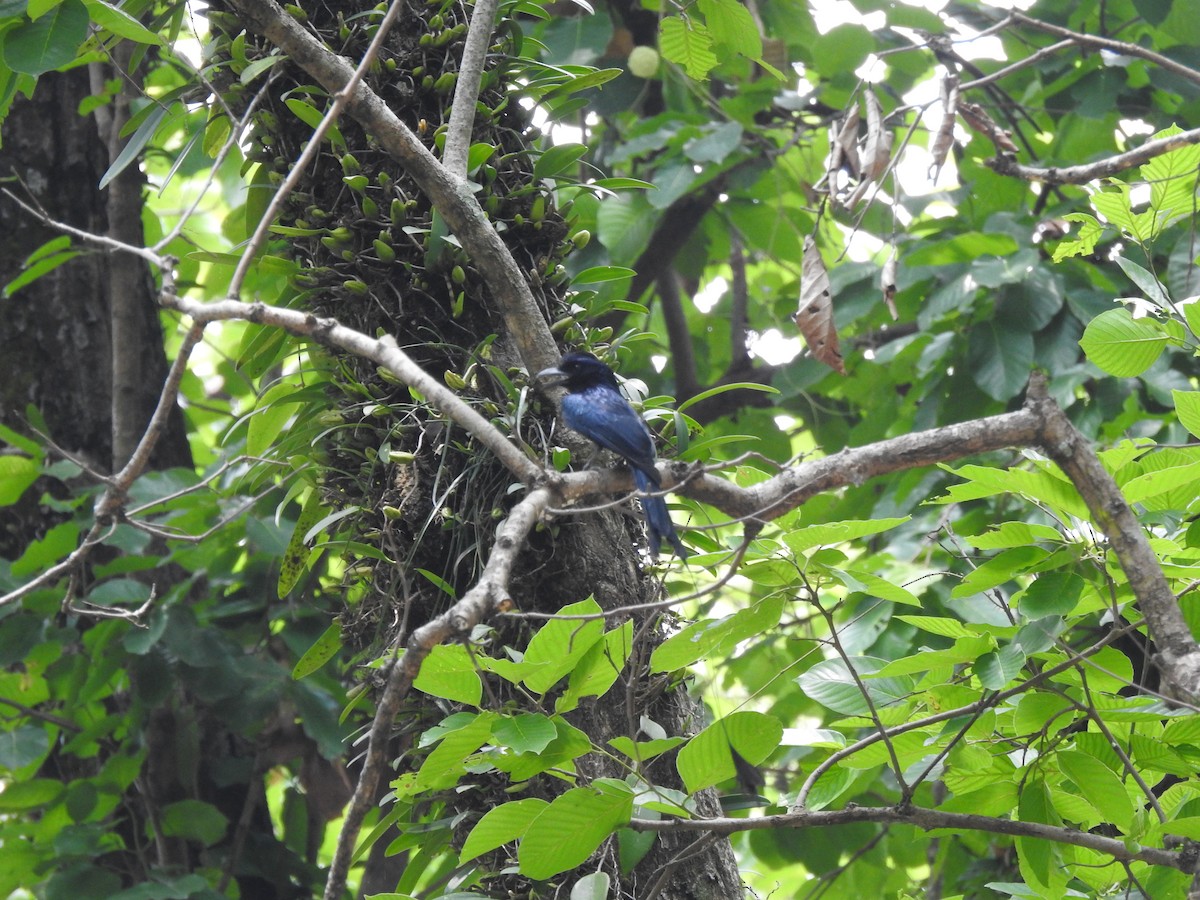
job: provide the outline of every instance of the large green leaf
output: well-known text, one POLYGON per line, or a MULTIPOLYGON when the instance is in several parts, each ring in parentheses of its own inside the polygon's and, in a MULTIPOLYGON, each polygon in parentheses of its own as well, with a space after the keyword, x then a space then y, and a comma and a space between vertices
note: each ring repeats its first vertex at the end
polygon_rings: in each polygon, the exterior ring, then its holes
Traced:
POLYGON ((1169 337, 1158 321, 1150 318, 1134 319, 1126 308, 1118 308, 1103 313, 1088 324, 1080 343, 1091 362, 1104 371, 1117 377, 1133 377, 1141 374, 1153 365, 1169 342, 1169 337))
POLYGON ((518 857, 521 873, 531 878, 543 880, 578 866, 620 825, 628 822, 633 807, 633 794, 624 784, 607 779, 599 779, 591 786, 571 789, 553 800, 529 825, 519 847, 518 857))
POLYGON ((65 66, 73 60, 79 46, 86 37, 89 20, 87 9, 81 0, 62 0, 44 15, 34 21, 21 24, 3 33, 3 62, 14 71, 30 75, 38 75, 65 66))

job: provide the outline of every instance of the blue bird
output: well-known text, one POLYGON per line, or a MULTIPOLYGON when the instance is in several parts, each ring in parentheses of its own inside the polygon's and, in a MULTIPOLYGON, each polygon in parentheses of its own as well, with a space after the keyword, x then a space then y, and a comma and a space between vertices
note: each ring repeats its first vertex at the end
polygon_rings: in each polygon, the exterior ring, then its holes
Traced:
POLYGON ((671 544, 681 559, 687 559, 688 552, 676 532, 663 497, 648 495, 661 490, 660 476, 655 466, 656 456, 654 440, 648 427, 622 394, 613 371, 591 353, 567 352, 556 366, 538 372, 537 379, 553 379, 552 384, 560 384, 568 391, 561 404, 563 420, 566 426, 621 457, 631 466, 636 487, 643 495, 641 500, 647 521, 651 554, 657 556, 664 538, 671 544))

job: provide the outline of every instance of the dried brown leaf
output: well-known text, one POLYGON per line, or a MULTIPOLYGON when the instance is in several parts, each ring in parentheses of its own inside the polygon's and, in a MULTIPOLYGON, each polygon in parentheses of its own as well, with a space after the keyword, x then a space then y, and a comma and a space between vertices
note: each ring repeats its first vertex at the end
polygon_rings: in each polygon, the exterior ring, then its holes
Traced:
POLYGON ((944 116, 931 148, 932 162, 930 168, 930 180, 936 181, 954 143, 953 131, 958 115, 958 75, 951 73, 942 82, 942 100, 944 111, 944 116))
POLYGON ((829 366, 842 375, 846 374, 843 358, 840 352, 837 332, 833 319, 831 287, 827 271, 814 239, 811 235, 805 238, 802 265, 800 295, 795 321, 814 358, 829 366))

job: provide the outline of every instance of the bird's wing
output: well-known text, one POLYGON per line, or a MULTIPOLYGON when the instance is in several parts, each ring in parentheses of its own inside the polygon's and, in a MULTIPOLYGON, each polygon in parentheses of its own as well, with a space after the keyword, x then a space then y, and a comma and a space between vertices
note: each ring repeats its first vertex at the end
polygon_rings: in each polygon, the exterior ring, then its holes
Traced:
POLYGON ((645 422, 619 393, 606 386, 600 386, 567 395, 562 404, 565 423, 602 447, 620 455, 636 468, 652 474, 656 484, 658 479, 654 465, 656 456, 653 439, 645 422))

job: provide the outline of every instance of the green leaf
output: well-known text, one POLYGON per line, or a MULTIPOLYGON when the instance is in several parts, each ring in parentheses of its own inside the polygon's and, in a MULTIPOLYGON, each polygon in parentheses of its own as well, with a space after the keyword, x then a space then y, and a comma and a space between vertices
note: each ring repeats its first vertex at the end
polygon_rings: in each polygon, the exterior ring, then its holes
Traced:
POLYGON ((292 678, 297 681, 318 670, 337 654, 342 647, 341 626, 339 622, 333 622, 297 662, 292 670, 292 678))
POLYGON ((549 805, 547 801, 537 798, 528 798, 505 803, 486 812, 469 834, 460 853, 460 863, 465 863, 483 854, 523 837, 531 824, 549 805))
MULTIPOLYGON (((1156 214, 1155 225, 1155 235, 1167 224, 1178 217, 1191 214, 1194 209, 1197 180, 1197 170, 1200 165, 1200 146, 1190 143, 1153 158, 1139 169, 1142 177, 1151 187, 1150 209, 1156 214)), ((1178 125, 1172 125, 1152 135, 1152 141, 1184 133, 1178 125)))
POLYGON ((555 176, 562 172, 586 154, 589 150, 585 145, 576 143, 555 144, 542 153, 535 162, 533 176, 535 181, 555 176))
POLYGON ((1032 334, 1000 320, 993 319, 979 324, 971 330, 968 355, 972 379, 982 391, 996 400, 1005 401, 1019 394, 1027 382, 1034 363, 1034 343, 1032 334))
MULTIPOLYGON (((1122 485, 1122 491, 1129 503, 1141 503, 1149 499, 1185 486, 1190 486, 1200 479, 1200 461, 1186 465, 1175 466, 1148 472, 1134 478, 1122 485)), ((1197 494, 1194 490, 1186 493, 1192 498, 1197 494)))
POLYGON ((912 625, 926 632, 953 639, 978 637, 978 632, 971 629, 956 619, 941 617, 914 615, 898 615, 893 618, 912 625))
POLYGON ((611 878, 607 873, 602 871, 587 875, 579 879, 572 887, 569 900, 608 900, 610 894, 611 878))
POLYGON ((650 671, 655 673, 676 671, 712 655, 723 655, 738 643, 756 634, 766 633, 777 627, 784 609, 785 599, 781 594, 774 594, 723 619, 699 621, 688 626, 655 648, 650 659, 650 671))
POLYGON ((492 735, 498 745, 509 749, 517 753, 541 753, 557 736, 557 730, 554 723, 545 715, 537 714, 520 714, 503 717, 493 726, 492 735))
POLYGON ((306 500, 280 563, 280 569, 277 584, 277 595, 281 600, 288 595, 311 565, 311 561, 321 554, 320 550, 313 551, 307 544, 306 536, 311 528, 322 518, 325 511, 322 505, 320 491, 311 490, 306 500))
POLYGON ((439 644, 425 657, 413 686, 424 693, 478 707, 482 698, 482 684, 476 664, 466 647, 460 644, 439 644))
POLYGON ((720 163, 739 147, 744 133, 743 126, 737 122, 726 122, 709 127, 702 136, 688 141, 684 146, 684 154, 691 161, 697 163, 720 163))
POLYGON ((46 807, 56 802, 62 795, 65 789, 63 784, 57 780, 37 778, 24 781, 7 783, 4 790, 0 793, 0 812, 16 812, 46 807))
POLYGON ((197 841, 205 846, 212 846, 223 838, 227 830, 229 822, 226 816, 211 804, 196 800, 187 799, 170 804, 164 808, 161 814, 161 827, 164 835, 197 841))
POLYGON ((676 762, 677 769, 690 794, 735 777, 736 769, 730 749, 734 750, 751 766, 758 766, 778 747, 783 734, 782 725, 774 717, 751 711, 741 711, 719 719, 696 735, 679 751, 676 762))
POLYGON ((1104 226, 1092 216, 1084 213, 1070 213, 1063 217, 1066 221, 1083 223, 1075 238, 1061 240, 1054 250, 1052 258, 1055 264, 1069 257, 1092 254, 1104 230, 1104 226))
POLYGON ((692 406, 709 398, 733 390, 748 390, 759 391, 764 393, 779 394, 779 390, 769 385, 750 382, 725 383, 708 389, 688 398, 685 402, 678 406, 677 411, 682 413, 692 406))
MULTIPOLYGON (((543 693, 571 671, 592 646, 603 637, 604 627, 601 619, 578 620, 554 619, 539 630, 530 641, 524 654, 523 665, 530 671, 522 679, 532 691, 543 693)), ((601 612, 599 605, 591 598, 562 608, 558 615, 595 615, 601 612)))
POLYGON ((762 55, 762 40, 755 22, 749 10, 737 0, 699 0, 699 6, 714 43, 750 59, 759 59, 762 55))
POLYGON ((409 795, 416 792, 442 790, 453 786, 466 771, 470 758, 482 745, 490 740, 492 728, 498 716, 493 713, 485 712, 469 716, 464 725, 446 733, 437 745, 428 755, 413 779, 402 784, 402 780, 394 783, 398 794, 409 795))
POLYGON ((833 545, 884 532, 908 521, 910 516, 894 518, 884 518, 873 520, 847 520, 836 522, 810 525, 784 534, 784 541, 793 553, 800 554, 812 548, 833 545))
POLYGON ((24 456, 12 455, 0 456, 0 507, 13 505, 36 480, 40 473, 40 467, 37 461, 24 456))
POLYGON ((975 667, 975 673, 983 687, 988 690, 1001 690, 1019 674, 1027 658, 1022 650, 1014 645, 1007 645, 978 658, 975 667))
POLYGON ((1106 821, 1113 823, 1125 833, 1129 833, 1132 827, 1134 811, 1132 802, 1121 781, 1113 771, 1093 756, 1078 751, 1062 750, 1055 756, 1064 774, 1074 782, 1080 794, 1099 811, 1106 821))
POLYGON ((1062 538, 1058 530, 1050 526, 1020 522, 1006 522, 980 535, 972 536, 960 536, 963 542, 977 549, 1000 549, 1032 545, 1040 541, 1061 541, 1062 538))
POLYGON ((1117 256, 1116 261, 1125 274, 1142 290, 1143 294, 1164 312, 1170 310, 1170 299, 1165 287, 1155 276, 1142 266, 1122 256, 1117 256))
POLYGON ((909 266, 944 265, 955 263, 969 262, 981 257, 1005 257, 1015 253, 1019 248, 1017 242, 1010 236, 1006 234, 967 232, 942 241, 923 242, 921 246, 908 255, 907 262, 909 266))
POLYGON ((1041 575, 1021 594, 1018 603, 1019 610, 1027 619, 1034 620, 1049 616, 1065 616, 1071 613, 1082 594, 1084 583, 1082 577, 1070 572, 1049 572, 1041 575))
POLYGON ((1135 377, 1146 371, 1159 358, 1169 339, 1159 322, 1149 318, 1134 319, 1126 308, 1108 310, 1094 318, 1086 327, 1080 345, 1092 363, 1109 374, 1119 377, 1135 377))
POLYGON ((1177 415, 1181 424, 1195 437, 1200 437, 1200 391, 1183 391, 1173 388, 1172 393, 1177 415))
POLYGON ((1152 237, 1154 230, 1154 214, 1137 214, 1133 212, 1128 184, 1114 181, 1108 183, 1100 190, 1092 194, 1091 201, 1094 208, 1108 221, 1139 242, 1144 243, 1152 237))
POLYGON ((587 697, 599 697, 605 695, 616 681, 624 667, 632 651, 633 635, 633 621, 629 620, 617 628, 606 633, 603 640, 596 642, 581 659, 570 675, 567 688, 555 703, 555 712, 564 713, 575 709, 581 700, 587 697))
POLYGON ((596 266, 585 269, 572 278, 572 285, 596 284, 625 280, 636 276, 635 270, 626 267, 616 266, 596 266))
POLYGON ((138 20, 121 9, 101 0, 83 0, 93 22, 99 26, 115 35, 145 44, 163 45, 161 37, 141 24, 138 20))
POLYGON ((157 105, 138 127, 99 181, 98 188, 103 190, 113 178, 117 177, 126 168, 137 159, 141 152, 149 142, 172 109, 166 105, 157 105))
POLYGON ((89 20, 87 9, 81 0, 64 0, 35 21, 20 24, 3 34, 3 62, 14 71, 29 75, 38 75, 56 69, 73 61, 80 44, 86 39, 89 20))
POLYGON ((851 657, 850 661, 862 684, 861 688, 842 659, 822 660, 796 679, 808 698, 834 711, 848 715, 869 715, 870 707, 863 695, 864 688, 876 710, 904 702, 913 692, 915 683, 907 676, 872 678, 864 677, 882 669, 886 661, 867 657, 851 657))
POLYGON ((618 826, 628 823, 632 811, 633 794, 625 784, 607 779, 597 779, 592 786, 571 789, 558 797, 533 820, 521 841, 518 853, 520 873, 531 878, 545 880, 582 864, 618 826))
POLYGON ((698 22, 685 21, 677 17, 667 17, 660 22, 659 49, 665 59, 683 66, 689 78, 699 81, 707 79, 709 72, 719 63, 713 51, 713 40, 707 28, 698 22))

